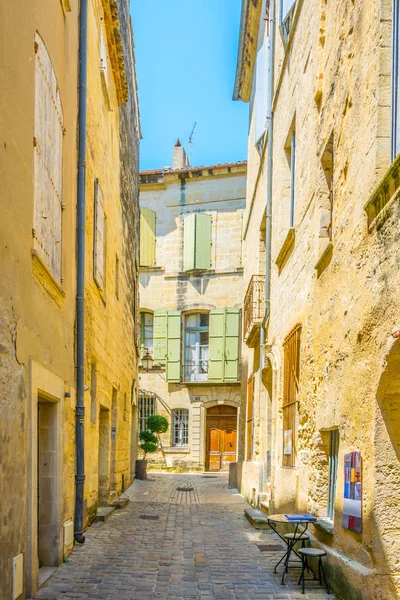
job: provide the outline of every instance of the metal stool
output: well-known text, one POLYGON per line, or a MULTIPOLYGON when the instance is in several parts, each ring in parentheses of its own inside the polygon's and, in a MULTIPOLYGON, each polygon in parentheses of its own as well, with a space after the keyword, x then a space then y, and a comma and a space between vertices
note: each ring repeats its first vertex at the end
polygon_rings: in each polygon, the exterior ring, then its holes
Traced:
MULTIPOLYGON (((288 533, 283 536, 285 540, 287 545, 287 549, 286 553, 282 558, 280 562, 284 559, 284 569, 282 579, 282 584, 284 583, 284 579, 285 575, 288 571, 289 564, 292 551, 295 552, 294 547, 296 543, 301 541, 302 545, 302 548, 305 548, 305 544, 309 537, 307 533, 301 532, 288 533)), ((275 568, 276 573, 276 567, 280 564, 278 563, 275 568)), ((298 562, 296 566, 300 566, 298 562)))
POLYGON ((322 557, 327 555, 324 550, 317 548, 309 547, 307 548, 302 548, 297 552, 301 555, 302 561, 302 570, 300 578, 298 584, 302 583, 302 593, 305 594, 305 569, 309 567, 308 564, 308 558, 318 558, 318 576, 320 585, 322 585, 321 574, 323 579, 327 594, 330 593, 328 585, 323 567, 322 561, 322 557))

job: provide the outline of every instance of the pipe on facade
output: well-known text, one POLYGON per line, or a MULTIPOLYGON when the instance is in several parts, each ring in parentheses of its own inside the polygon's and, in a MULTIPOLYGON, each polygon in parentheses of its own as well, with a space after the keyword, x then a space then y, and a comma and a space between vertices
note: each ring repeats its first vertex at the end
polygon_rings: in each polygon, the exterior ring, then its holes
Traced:
POLYGON ((87 89, 87 48, 88 26, 88 0, 80 0, 79 30, 79 79, 78 102, 78 165, 77 188, 77 284, 76 307, 76 348, 77 382, 76 423, 76 461, 74 538, 77 543, 83 544, 85 540, 83 532, 84 485, 85 479, 84 456, 84 416, 85 412, 84 401, 84 295, 85 261, 86 171, 86 123, 87 89))
POLYGON ((275 39, 275 0, 271 0, 270 4, 269 23, 270 52, 269 55, 269 69, 270 73, 269 82, 268 115, 267 142, 268 146, 267 151, 267 188, 266 211, 266 261, 265 284, 265 311, 260 333, 260 359, 261 365, 260 372, 264 366, 263 348, 266 337, 266 325, 269 318, 270 310, 270 290, 271 268, 271 219, 272 197, 272 175, 273 153, 273 109, 272 111, 273 99, 274 69, 275 39))

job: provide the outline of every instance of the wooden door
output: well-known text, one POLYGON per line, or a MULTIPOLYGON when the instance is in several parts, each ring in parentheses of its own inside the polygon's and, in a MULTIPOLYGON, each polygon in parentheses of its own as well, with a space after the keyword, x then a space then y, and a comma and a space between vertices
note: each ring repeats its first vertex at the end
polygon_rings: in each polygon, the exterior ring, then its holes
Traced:
POLYGON ((237 423, 236 408, 222 405, 209 409, 207 413, 206 442, 206 468, 213 471, 228 470, 230 462, 234 462, 236 458, 237 430, 237 423))

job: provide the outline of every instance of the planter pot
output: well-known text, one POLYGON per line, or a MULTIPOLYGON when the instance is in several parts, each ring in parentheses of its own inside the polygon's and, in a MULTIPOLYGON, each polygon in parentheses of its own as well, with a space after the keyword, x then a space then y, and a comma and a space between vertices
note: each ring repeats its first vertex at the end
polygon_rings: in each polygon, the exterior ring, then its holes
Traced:
POLYGON ((136 478, 140 480, 146 480, 147 478, 147 460, 141 459, 137 460, 136 461, 136 478))

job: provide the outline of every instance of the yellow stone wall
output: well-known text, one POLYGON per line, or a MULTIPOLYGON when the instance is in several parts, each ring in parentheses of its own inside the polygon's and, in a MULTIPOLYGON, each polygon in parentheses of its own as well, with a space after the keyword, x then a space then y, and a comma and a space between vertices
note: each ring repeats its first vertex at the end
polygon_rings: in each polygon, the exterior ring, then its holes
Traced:
MULTIPOLYGON (((254 461, 243 465, 242 492, 250 499, 268 500, 270 512, 307 511, 326 516, 328 463, 326 441, 330 429, 339 428, 340 441, 334 523, 313 530, 313 542, 328 551, 329 573, 333 588, 345 598, 381 599, 400 598, 398 557, 399 545, 398 487, 400 480, 398 450, 399 379, 398 374, 398 345, 391 333, 399 327, 398 219, 397 166, 386 176, 390 161, 391 3, 384 1, 372 6, 344 1, 334 4, 296 1, 292 30, 285 48, 279 28, 276 32, 273 157, 271 310, 264 353, 263 386, 258 388, 255 416, 254 461), (298 392, 297 453, 295 468, 282 468, 283 339, 296 324, 301 324, 300 375, 298 392), (363 462, 363 531, 359 535, 342 528, 344 453, 360 449, 363 462), (320 262, 328 241, 320 238, 320 218, 326 195, 321 156, 332 132, 334 137, 334 188, 332 248, 320 262), (288 234, 290 175, 285 147, 293 121, 296 132, 295 203, 295 241, 281 267, 275 264, 288 234), (388 206, 368 228, 365 206, 377 189, 388 206), (271 457, 271 472, 267 474, 267 452, 271 457), (269 449, 265 442, 271 434, 272 440, 269 449)), ((245 243, 244 276, 246 283, 264 261, 255 241, 263 225, 265 183, 256 192, 245 243)), ((261 167, 252 145, 252 124, 249 139, 247 218, 257 180, 266 181, 266 152, 261 167)), ((243 368, 260 376, 258 350, 243 348, 243 368)))

